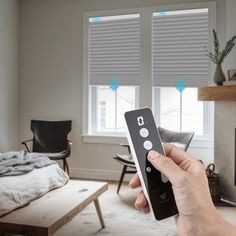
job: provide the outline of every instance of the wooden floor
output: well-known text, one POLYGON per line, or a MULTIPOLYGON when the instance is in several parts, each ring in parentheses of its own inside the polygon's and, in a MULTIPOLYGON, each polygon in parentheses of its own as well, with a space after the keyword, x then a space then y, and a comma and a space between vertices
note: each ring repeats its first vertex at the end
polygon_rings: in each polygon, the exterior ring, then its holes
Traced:
POLYGON ((108 189, 108 184, 103 182, 80 181, 70 180, 66 185, 61 188, 52 191, 40 198, 30 203, 30 205, 15 211, 5 216, 0 218, 0 232, 18 233, 37 236, 38 235, 42 236, 51 235, 91 203, 94 202, 100 222, 102 227, 105 227, 100 208, 98 197, 108 189))

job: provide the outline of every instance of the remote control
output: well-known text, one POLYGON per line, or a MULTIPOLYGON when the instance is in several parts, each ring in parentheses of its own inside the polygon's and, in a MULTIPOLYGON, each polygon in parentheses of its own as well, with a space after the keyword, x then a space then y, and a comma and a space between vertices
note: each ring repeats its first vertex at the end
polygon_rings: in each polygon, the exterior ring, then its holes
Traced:
POLYGON ((127 132, 127 137, 131 150, 132 155, 135 163, 142 187, 146 198, 149 204, 150 210, 154 216, 156 220, 159 220, 178 214, 178 212, 171 184, 165 176, 153 167, 147 159, 147 155, 150 150, 155 150, 165 156, 165 154, 160 137, 159 133, 156 126, 152 112, 150 108, 144 108, 136 110, 125 112, 125 117, 127 132))

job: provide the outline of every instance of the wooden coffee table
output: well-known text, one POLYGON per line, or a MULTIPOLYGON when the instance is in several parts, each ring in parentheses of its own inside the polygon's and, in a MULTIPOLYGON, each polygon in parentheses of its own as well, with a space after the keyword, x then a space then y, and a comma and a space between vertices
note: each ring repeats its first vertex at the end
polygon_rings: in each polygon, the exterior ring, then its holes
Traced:
POLYGON ((14 211, 0 218, 0 232, 16 233, 34 236, 47 236, 51 235, 80 212, 91 203, 94 202, 96 209, 102 228, 106 227, 105 226, 100 207, 98 197, 108 189, 108 184, 103 182, 80 181, 70 180, 65 186, 49 192, 42 197, 32 202, 27 206, 14 211))

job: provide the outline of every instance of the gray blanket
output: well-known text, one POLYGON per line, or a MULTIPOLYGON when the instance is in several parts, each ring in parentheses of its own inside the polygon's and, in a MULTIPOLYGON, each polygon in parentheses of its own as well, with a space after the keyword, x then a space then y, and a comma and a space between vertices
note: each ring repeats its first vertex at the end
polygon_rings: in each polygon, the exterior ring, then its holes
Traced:
POLYGON ((18 152, 11 152, 3 153, 0 157, 0 177, 7 176, 13 176, 25 174, 32 171, 32 170, 36 168, 40 168, 54 164, 56 164, 56 161, 51 160, 46 156, 42 154, 38 153, 28 153, 24 151, 20 151, 18 152))

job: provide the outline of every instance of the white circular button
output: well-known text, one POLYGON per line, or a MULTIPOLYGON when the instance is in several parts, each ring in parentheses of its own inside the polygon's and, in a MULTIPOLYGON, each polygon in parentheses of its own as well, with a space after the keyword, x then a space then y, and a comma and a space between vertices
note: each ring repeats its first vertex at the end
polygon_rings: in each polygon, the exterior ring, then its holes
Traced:
POLYGON ((149 131, 145 128, 141 128, 139 132, 142 137, 145 138, 149 135, 149 131))
POLYGON ((146 171, 150 173, 151 171, 151 167, 147 167, 146 170, 146 171))
POLYGON ((147 140, 143 143, 144 148, 147 150, 151 150, 153 146, 151 141, 147 140))

